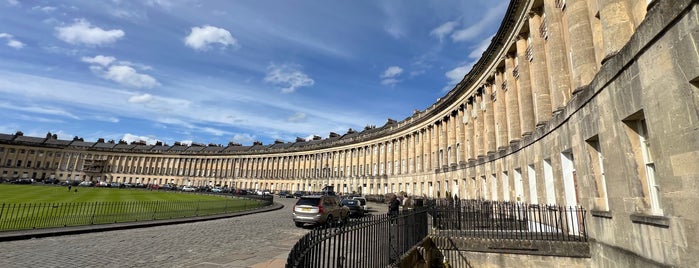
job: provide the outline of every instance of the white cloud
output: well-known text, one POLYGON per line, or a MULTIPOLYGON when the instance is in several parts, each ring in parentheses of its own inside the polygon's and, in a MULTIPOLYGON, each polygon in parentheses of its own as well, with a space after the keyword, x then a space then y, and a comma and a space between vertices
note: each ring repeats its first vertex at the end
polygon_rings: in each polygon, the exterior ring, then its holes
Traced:
POLYGON ((222 136, 226 134, 228 134, 228 132, 223 130, 218 129, 209 127, 205 127, 200 129, 203 131, 209 133, 216 136, 222 136))
POLYGON ((152 88, 160 85, 156 79, 148 75, 138 73, 135 69, 129 66, 121 65, 114 65, 109 67, 99 75, 106 79, 111 80, 123 85, 136 88, 152 88))
POLYGON ((151 136, 140 136, 128 133, 125 133, 121 139, 129 143, 133 142, 134 141, 144 141, 148 144, 152 145, 161 140, 151 136))
POLYGON ((299 122, 305 121, 307 118, 307 114, 302 112, 297 112, 288 118, 287 121, 294 123, 299 122))
POLYGON ((459 30, 454 31, 451 35, 451 37, 454 42, 467 41, 477 37, 482 31, 491 25, 498 22, 495 20, 502 18, 502 15, 507 7, 509 1, 501 1, 497 4, 491 5, 492 7, 486 11, 482 18, 475 23, 476 24, 471 24, 467 27, 459 30))
POLYGON ((231 140, 238 143, 243 144, 249 144, 256 140, 255 139, 256 137, 247 133, 238 133, 234 134, 231 140))
POLYGON ((402 68, 398 66, 389 66, 384 72, 381 76, 382 80, 381 79, 381 84, 384 85, 392 86, 401 81, 395 78, 399 76, 404 72, 402 68))
POLYGON ((388 78, 395 77, 399 75, 403 72, 403 69, 401 67, 397 66, 391 66, 387 68, 381 76, 383 78, 388 78))
POLYGON ((382 79, 381 82, 382 85, 392 86, 398 83, 401 80, 399 80, 392 78, 388 78, 386 79, 382 79))
POLYGON ((224 47, 228 46, 237 47, 238 44, 237 41, 231 34, 228 30, 208 25, 201 27, 191 27, 191 33, 186 37, 185 42, 186 45, 196 50, 205 50, 209 49, 211 44, 218 43, 224 47))
POLYGON ((494 36, 494 34, 484 39, 469 53, 468 57, 471 58, 479 58, 481 57, 483 52, 485 51, 492 41, 492 39, 494 36))
POLYGON ((440 41, 441 42, 445 36, 451 33, 457 25, 459 21, 449 21, 432 30, 430 33, 430 35, 436 36, 440 41))
POLYGON ((453 86, 460 82, 471 68, 472 68, 475 62, 471 62, 457 67, 445 73, 446 76, 449 80, 449 84, 453 86))
POLYGON ((109 65, 116 60, 116 58, 109 56, 98 55, 92 58, 88 57, 82 57, 81 61, 88 63, 94 64, 98 64, 105 67, 109 65))
POLYGON ((17 0, 7 0, 7 3, 12 6, 16 6, 19 5, 19 1, 17 0))
POLYGON ((86 19, 79 19, 74 24, 63 27, 56 27, 57 35, 58 38, 70 44, 81 44, 93 46, 99 46, 114 43, 125 35, 124 31, 119 29, 111 30, 104 30, 98 27, 94 27, 86 19))
POLYGON ((301 66, 294 64, 285 64, 281 65, 271 64, 267 68, 267 73, 264 81, 278 86, 282 86, 281 93, 293 93, 298 87, 311 86, 314 84, 314 80, 300 70, 301 66))
POLYGON ((117 64, 112 64, 117 61, 115 57, 99 55, 94 57, 82 57, 82 61, 91 64, 90 69, 99 76, 105 79, 111 80, 125 86, 136 88, 152 88, 160 85, 160 83, 154 78, 148 75, 139 73, 132 66, 138 66, 142 69, 152 69, 148 66, 132 63, 128 61, 118 61, 117 64))
POLYGON ((46 13, 49 13, 54 11, 58 8, 50 6, 49 6, 35 6, 31 9, 34 10, 38 10, 42 11, 46 13))
POLYGON ((8 46, 16 49, 20 49, 24 47, 25 45, 25 44, 17 40, 13 37, 13 35, 5 33, 0 33, 0 38, 8 39, 7 40, 7 44, 8 46))
POLYGON ((149 94, 143 94, 141 95, 135 95, 129 98, 128 101, 128 102, 137 104, 150 102, 151 101, 153 100, 153 96, 149 94))
POLYGON ((39 114, 44 114, 49 115, 66 117, 74 119, 80 119, 79 117, 67 111, 63 110, 59 108, 48 107, 32 106, 26 105, 18 106, 8 103, 0 102, 0 108, 2 108, 14 110, 27 112, 39 114))

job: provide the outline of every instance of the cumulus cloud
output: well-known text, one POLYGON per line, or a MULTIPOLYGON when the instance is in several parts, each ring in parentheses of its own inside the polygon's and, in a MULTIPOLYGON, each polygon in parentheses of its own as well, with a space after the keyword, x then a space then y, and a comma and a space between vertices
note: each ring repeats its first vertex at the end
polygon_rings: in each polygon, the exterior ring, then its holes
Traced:
POLYGON ((97 75, 105 79, 113 81, 125 86, 136 88, 152 88, 160 85, 160 83, 154 78, 148 75, 140 73, 131 66, 135 66, 143 70, 147 70, 151 69, 150 67, 125 61, 117 61, 117 59, 110 56, 98 55, 94 57, 84 57, 81 59, 83 62, 90 63, 90 69, 97 75))
POLYGON ((6 39, 7 41, 7 46, 17 49, 20 49, 24 47, 26 45, 25 44, 17 40, 13 37, 13 35, 6 33, 0 33, 0 39, 6 39))
POLYGON ((185 45, 186 45, 196 50, 206 50, 210 48, 212 44, 219 44, 224 47, 230 46, 233 47, 237 47, 238 43, 228 30, 208 25, 201 27, 191 27, 191 33, 185 38, 185 45))
POLYGON ((82 44, 92 46, 99 46, 114 43, 125 35, 124 31, 119 29, 109 30, 105 30, 101 28, 93 26, 85 19, 80 19, 75 21, 72 25, 61 27, 55 27, 57 37, 65 42, 72 44, 82 44))
POLYGON ((307 118, 307 114, 302 112, 298 112, 287 118, 287 121, 294 123, 301 122, 305 121, 307 118))
POLYGON ((382 78, 381 83, 383 85, 393 86, 394 85, 399 82, 401 81, 396 78, 399 76, 403 73, 403 69, 401 67, 397 66, 389 66, 383 73, 380 77, 382 78))
POLYGON ((401 67, 397 66, 389 66, 384 72, 381 77, 384 78, 396 77, 396 76, 400 75, 403 71, 403 69, 401 67))
POLYGON ((141 142, 139 141, 144 141, 148 144, 152 145, 161 140, 151 136, 140 136, 129 133, 125 133, 121 139, 129 143, 136 141, 141 142))
POLYGON ((242 144, 250 144, 255 141, 255 136, 251 135, 247 133, 237 133, 235 134, 234 134, 231 140, 234 142, 236 142, 242 144))
POLYGON ((88 57, 82 57, 81 61, 88 63, 94 64, 98 64, 102 66, 107 66, 116 60, 116 58, 109 56, 98 55, 92 58, 88 57))
POLYGON ((439 42, 443 41, 443 38, 453 32, 453 31, 458 24, 458 21, 449 21, 432 30, 429 34, 436 37, 441 41, 439 42))
POLYGON ((149 94, 143 94, 141 95, 135 95, 129 98, 128 101, 128 102, 137 104, 150 102, 151 101, 153 100, 153 96, 149 94))
POLYGON ((281 65, 271 64, 267 67, 267 73, 264 81, 281 87, 282 93, 293 93, 298 87, 311 86, 314 84, 314 80, 300 70, 302 66, 294 64, 285 64, 281 65))
POLYGON ((19 5, 19 1, 17 0, 7 0, 7 3, 12 6, 16 6, 19 5))

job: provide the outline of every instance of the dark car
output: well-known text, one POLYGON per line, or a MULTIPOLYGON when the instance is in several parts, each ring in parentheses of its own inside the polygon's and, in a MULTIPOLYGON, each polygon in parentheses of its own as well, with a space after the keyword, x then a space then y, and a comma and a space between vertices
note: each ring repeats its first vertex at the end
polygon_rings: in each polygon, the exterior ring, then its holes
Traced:
POLYGON ((342 200, 341 205, 348 208, 350 217, 362 217, 364 214, 364 210, 361 204, 358 200, 349 199, 346 199, 342 200))
POLYGON ((295 196, 288 191, 280 191, 278 195, 279 197, 288 198, 294 198, 295 196))
POLYGON ((303 191, 296 191, 296 193, 295 191, 293 195, 295 198, 299 198, 307 194, 303 191))

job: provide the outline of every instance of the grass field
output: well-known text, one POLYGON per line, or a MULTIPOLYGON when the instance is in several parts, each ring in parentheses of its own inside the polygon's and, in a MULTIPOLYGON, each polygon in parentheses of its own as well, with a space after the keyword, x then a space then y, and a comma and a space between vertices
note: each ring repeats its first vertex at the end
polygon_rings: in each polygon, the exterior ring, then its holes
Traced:
POLYGON ((72 187, 71 191, 66 187, 51 185, 24 185, 0 184, 0 204, 50 203, 101 202, 119 202, 142 201, 183 201, 187 200, 191 201, 204 200, 221 200, 227 197, 176 192, 156 191, 150 191, 146 189, 135 189, 127 188, 121 189, 97 187, 72 187))
POLYGON ((201 194, 173 192, 151 191, 143 189, 125 189, 82 187, 74 187, 69 192, 67 187, 48 185, 20 185, 0 184, 0 231, 59 227, 167 219, 200 216, 235 212, 257 208, 269 204, 262 201, 201 194))

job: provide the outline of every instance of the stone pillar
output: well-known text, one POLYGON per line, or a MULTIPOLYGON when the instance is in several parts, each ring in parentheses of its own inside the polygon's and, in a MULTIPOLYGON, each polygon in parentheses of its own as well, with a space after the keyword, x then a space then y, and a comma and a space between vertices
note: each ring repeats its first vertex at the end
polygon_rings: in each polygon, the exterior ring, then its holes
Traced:
POLYGON ((598 0, 600 19, 602 28, 603 42, 605 54, 605 58, 609 57, 616 53, 628 42, 634 31, 634 25, 630 13, 628 2, 625 0, 598 0))
POLYGON ((459 145, 457 149, 456 160, 457 165, 461 165, 465 162, 465 158, 467 154, 466 150, 465 127, 463 120, 465 115, 465 108, 466 104, 461 104, 457 111, 454 119, 456 127, 456 140, 459 145))
POLYGON ((432 148, 431 139, 431 135, 430 131, 432 126, 428 126, 425 130, 423 135, 425 144, 425 149, 423 152, 423 156, 425 157, 424 161, 425 167, 424 166, 425 171, 429 172, 433 172, 432 157, 431 152, 432 148))
POLYGON ((458 133, 456 127, 456 123, 458 115, 457 111, 452 111, 448 116, 449 119, 448 124, 449 133, 448 131, 448 147, 451 148, 449 158, 452 160, 447 164, 450 166, 453 164, 458 164, 458 160, 456 156, 458 150, 456 146, 458 133))
POLYGON ((448 160, 448 156, 447 154, 448 150, 447 137, 448 121, 445 120, 446 117, 441 120, 440 124, 438 124, 438 128, 439 132, 438 131, 439 139, 439 150, 440 164, 439 168, 442 168, 449 165, 448 160))
POLYGON ((549 73, 550 84, 549 82, 551 102, 554 112, 558 112, 564 108, 570 98, 571 91, 570 86, 569 66, 565 40, 563 35, 562 14, 561 9, 556 7, 555 1, 544 1, 544 12, 545 20, 541 29, 540 27, 540 32, 546 40, 546 55, 549 73))
POLYGON ((464 120, 466 125, 465 142, 466 153, 465 158, 467 161, 476 160, 476 154, 475 154, 477 146, 475 142, 476 138, 476 131, 478 130, 473 127, 477 122, 477 118, 475 118, 474 113, 474 106, 473 97, 470 97, 465 106, 465 113, 464 120))
POLYGON ((518 89, 516 79, 514 76, 515 62, 515 55, 509 53, 504 60, 505 62, 505 71, 504 76, 506 81, 503 90, 503 97, 505 97, 506 108, 507 116, 506 114, 507 124, 508 142, 512 143, 520 140, 521 136, 519 98, 518 89))
POLYGON ((533 132, 535 124, 535 118, 533 106, 533 97, 531 83, 532 83, 530 73, 530 62, 527 55, 528 43, 528 36, 525 34, 519 35, 516 43, 517 47, 517 63, 515 75, 515 79, 519 96, 519 117, 521 125, 521 136, 528 136, 533 132))
POLYGON ((485 136, 486 154, 496 153, 494 152, 497 150, 495 140, 495 108, 493 107, 493 103, 492 94, 495 89, 495 84, 491 84, 484 87, 483 103, 485 106, 485 110, 483 111, 484 119, 485 133, 484 131, 485 136))
POLYGON ((489 95, 489 99, 493 104, 495 116, 494 129, 495 134, 496 146, 498 150, 503 149, 507 146, 508 137, 507 134, 507 117, 505 98, 505 92, 503 87, 504 83, 504 77, 502 68, 498 68, 494 75, 494 83, 492 90, 489 95))
POLYGON ((487 98, 485 91, 485 86, 481 88, 481 92, 476 96, 474 104, 474 108, 476 112, 477 120, 476 124, 474 126, 476 137, 475 144, 476 142, 476 158, 486 155, 488 146, 487 147, 486 132, 486 118, 484 109, 485 107, 485 98, 487 98))
POLYGON ((567 27, 571 40, 569 47, 572 72, 572 86, 574 91, 578 90, 583 86, 591 82, 597 72, 597 68, 593 35, 591 22, 589 16, 588 6, 585 0, 568 0, 566 10, 567 19, 568 24, 567 27))
POLYGON ((533 96, 533 105, 535 113, 535 120, 536 126, 545 124, 551 117, 552 110, 549 91, 548 70, 545 50, 544 45, 545 41, 541 35, 540 32, 542 18, 540 9, 530 11, 529 26, 530 33, 529 40, 529 46, 527 56, 531 63, 532 84, 533 96))

